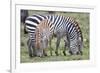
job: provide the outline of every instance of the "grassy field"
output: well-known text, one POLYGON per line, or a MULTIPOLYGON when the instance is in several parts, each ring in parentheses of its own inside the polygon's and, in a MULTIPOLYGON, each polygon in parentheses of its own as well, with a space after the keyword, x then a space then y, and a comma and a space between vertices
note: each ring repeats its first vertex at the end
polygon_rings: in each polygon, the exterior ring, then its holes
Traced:
MULTIPOLYGON (((56 12, 56 14, 65 15, 63 16, 68 16, 72 17, 78 22, 83 34, 83 39, 84 43, 83 41, 84 45, 83 50, 83 55, 82 56, 78 55, 74 55, 72 56, 70 55, 64 56, 62 52, 64 47, 64 43, 62 39, 60 45, 59 50, 59 54, 61 55, 57 56, 56 56, 54 52, 55 50, 56 39, 55 37, 52 41, 53 52, 53 56, 50 56, 50 52, 48 48, 47 50, 48 56, 46 57, 41 57, 43 58, 37 57, 30 58, 28 54, 28 51, 27 44, 26 44, 28 39, 28 35, 26 34, 24 34, 23 29, 24 28, 22 23, 21 25, 21 45, 20 52, 21 56, 20 57, 21 63, 28 63, 37 62, 41 62, 56 61, 64 61, 79 60, 88 60, 89 58, 89 52, 90 54, 89 50, 90 52, 89 47, 89 32, 90 34, 89 29, 90 29, 89 26, 89 13, 77 13, 67 12, 69 13, 63 12, 56 12)), ((48 14, 48 12, 40 11, 36 12, 38 11, 29 11, 29 15, 36 14, 48 14)))

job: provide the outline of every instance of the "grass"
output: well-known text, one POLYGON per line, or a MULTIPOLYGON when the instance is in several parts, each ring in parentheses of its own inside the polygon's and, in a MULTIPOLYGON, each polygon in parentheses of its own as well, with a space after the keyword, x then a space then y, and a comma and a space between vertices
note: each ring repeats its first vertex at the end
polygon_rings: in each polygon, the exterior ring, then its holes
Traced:
MULTIPOLYGON (((83 37, 83 41, 84 45, 83 50, 83 55, 82 56, 78 55, 71 55, 73 56, 70 55, 64 56, 62 52, 64 47, 64 43, 62 39, 60 45, 60 46, 58 51, 60 55, 58 56, 56 56, 54 52, 55 50, 56 39, 55 37, 52 41, 53 52, 52 50, 53 54, 53 56, 50 56, 50 52, 48 48, 47 51, 48 56, 46 57, 41 57, 43 58, 37 57, 30 58, 28 54, 28 50, 27 45, 28 35, 26 34, 24 34, 23 30, 24 28, 22 23, 21 26, 21 42, 20 55, 21 53, 20 59, 21 63, 26 63, 41 62, 56 61, 64 61, 79 60, 88 60, 89 58, 89 52, 90 54, 89 45, 89 40, 90 42, 89 37, 89 32, 90 34, 89 29, 90 29, 89 26, 89 13, 77 13, 67 12, 69 13, 61 12, 56 12, 56 14, 60 14, 61 15, 73 17, 79 24, 80 27, 82 31, 83 37)), ((43 12, 39 11, 38 12, 36 11, 29 11, 29 15, 35 14, 39 13, 37 14, 48 14, 48 12, 42 11, 43 12)))

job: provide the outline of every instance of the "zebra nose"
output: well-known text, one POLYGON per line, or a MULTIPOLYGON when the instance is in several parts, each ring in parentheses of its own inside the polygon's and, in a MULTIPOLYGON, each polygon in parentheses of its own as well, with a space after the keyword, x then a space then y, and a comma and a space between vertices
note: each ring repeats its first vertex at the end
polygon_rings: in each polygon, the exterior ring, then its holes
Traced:
POLYGON ((40 55, 37 55, 37 57, 42 57, 42 54, 38 54, 40 55))
POLYGON ((78 55, 83 55, 83 52, 81 51, 79 51, 75 54, 78 55))
POLYGON ((43 55, 41 52, 37 52, 37 57, 42 57, 43 55))

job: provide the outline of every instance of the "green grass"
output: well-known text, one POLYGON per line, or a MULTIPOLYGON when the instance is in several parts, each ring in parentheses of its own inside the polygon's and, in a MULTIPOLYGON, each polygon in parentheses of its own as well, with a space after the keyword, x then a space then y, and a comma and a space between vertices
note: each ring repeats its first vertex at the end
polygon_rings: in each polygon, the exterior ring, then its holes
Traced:
MULTIPOLYGON (((64 47, 64 43, 62 39, 60 45, 60 46, 58 51, 60 55, 58 56, 56 56, 54 52, 55 52, 56 39, 55 37, 52 41, 53 52, 52 50, 53 54, 53 56, 50 56, 50 52, 48 48, 47 51, 48 56, 46 57, 41 57, 43 58, 37 57, 30 58, 28 54, 28 50, 27 45, 28 35, 26 34, 24 34, 23 29, 24 28, 22 23, 21 25, 21 45, 20 52, 21 56, 20 57, 21 63, 26 63, 41 62, 56 61, 64 61, 79 60, 88 60, 89 58, 89 52, 90 54, 89 45, 89 40, 90 42, 89 37, 89 32, 90 34, 89 29, 90 31, 89 24, 89 13, 77 13, 67 12, 69 13, 61 12, 56 12, 56 14, 60 14, 61 15, 73 17, 79 24, 80 27, 82 31, 84 44, 83 51, 83 55, 82 56, 78 55, 71 55, 73 56, 70 55, 64 56, 62 52, 64 47)), ((38 11, 39 12, 35 11, 29 11, 29 15, 35 14, 39 13, 37 14, 48 14, 48 12, 44 12, 38 11)))

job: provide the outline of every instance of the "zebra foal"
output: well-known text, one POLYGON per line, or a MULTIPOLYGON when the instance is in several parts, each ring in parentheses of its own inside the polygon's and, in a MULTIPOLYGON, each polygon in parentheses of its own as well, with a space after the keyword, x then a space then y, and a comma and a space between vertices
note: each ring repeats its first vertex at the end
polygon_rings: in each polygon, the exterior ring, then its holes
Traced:
POLYGON ((50 25, 52 24, 46 19, 42 21, 41 21, 39 25, 37 26, 35 34, 36 34, 36 38, 34 39, 36 39, 35 43, 35 47, 37 56, 41 57, 41 56, 45 55, 43 56, 47 56, 47 54, 45 50, 48 48, 48 43, 50 40, 52 36, 53 32, 52 28, 53 29, 53 26, 51 29, 50 25))

